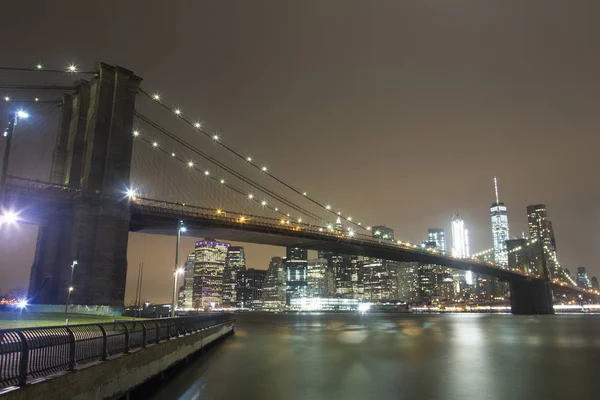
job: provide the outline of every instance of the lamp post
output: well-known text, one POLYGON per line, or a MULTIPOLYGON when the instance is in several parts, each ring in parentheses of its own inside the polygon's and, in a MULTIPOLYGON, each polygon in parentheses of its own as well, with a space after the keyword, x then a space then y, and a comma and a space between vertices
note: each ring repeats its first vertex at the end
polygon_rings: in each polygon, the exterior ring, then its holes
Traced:
POLYGON ((69 284, 67 298, 65 308, 65 314, 69 313, 68 312, 68 304, 69 306, 71 292, 73 291, 73 279, 74 269, 77 264, 77 260, 72 261, 71 269, 70 282, 69 284))
POLYGON ((5 141, 2 164, 2 170, 0 176, 0 205, 4 206, 4 202, 6 187, 7 171, 9 162, 10 152, 11 145, 15 127, 20 119, 26 119, 30 116, 24 111, 21 110, 17 111, 11 111, 9 114, 8 125, 4 133, 5 141))
POLYGON ((175 261, 173 289, 172 298, 171 317, 175 317, 176 299, 176 292, 177 276, 181 270, 178 265, 179 263, 178 259, 179 247, 182 232, 186 232, 186 228, 183 224, 183 220, 178 220, 177 227, 177 232, 175 261))

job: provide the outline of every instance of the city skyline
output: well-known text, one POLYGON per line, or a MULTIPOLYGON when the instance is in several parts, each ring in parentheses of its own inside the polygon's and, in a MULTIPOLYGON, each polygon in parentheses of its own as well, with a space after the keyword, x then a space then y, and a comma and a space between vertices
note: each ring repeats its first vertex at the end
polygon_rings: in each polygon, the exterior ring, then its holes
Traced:
MULTIPOLYGON (((498 175, 503 182, 502 199, 510 209, 509 222, 514 237, 527 230, 525 205, 545 202, 552 215, 561 264, 572 271, 583 265, 591 275, 599 275, 600 267, 590 250, 600 238, 588 210, 595 210, 600 194, 593 166, 597 164, 593 150, 598 146, 596 109, 598 55, 579 30, 554 28, 570 21, 563 15, 548 16, 553 24, 512 21, 521 33, 518 37, 495 30, 495 25, 470 27, 455 16, 465 12, 474 21, 484 10, 458 7, 453 17, 403 5, 389 5, 378 10, 362 9, 372 16, 357 27, 352 16, 355 11, 323 4, 323 13, 336 13, 340 26, 331 43, 318 40, 331 28, 316 15, 299 6, 287 5, 278 14, 266 7, 242 6, 243 12, 233 13, 225 25, 231 36, 210 35, 225 28, 211 19, 192 33, 190 26, 196 26, 191 15, 218 15, 230 11, 224 4, 197 7, 189 17, 169 7, 157 5, 146 19, 149 25, 132 30, 126 18, 114 22, 108 38, 86 38, 59 31, 56 43, 42 46, 36 32, 20 32, 20 45, 7 49, 6 58, 19 65, 67 65, 70 61, 89 69, 99 59, 133 68, 147 83, 222 134, 223 138, 268 164, 270 169, 363 219, 394 228, 397 238, 419 244, 427 228, 440 226, 450 232, 447 221, 455 211, 469 222, 473 250, 492 247, 489 231, 489 177, 498 175), (180 30, 167 26, 167 32, 154 31, 165 14, 181 19, 180 30), (298 35, 305 30, 289 20, 293 15, 314 26, 314 35, 298 35), (359 164, 350 156, 330 157, 335 150, 378 162, 359 164), (240 34, 234 27, 246 25, 252 19, 262 27, 240 34), (473 36, 489 43, 481 55, 473 36), (555 48, 533 46, 540 40, 556 42, 555 48), (319 59, 319 63, 300 68, 306 59, 319 59), (556 57, 571 59, 569 63, 548 63, 556 57), (490 148, 503 162, 490 162, 490 148), (549 81, 560 96, 548 96, 549 81), (127 43, 140 43, 139 51, 133 53, 127 43), (191 47, 203 48, 202 55, 190 54, 191 47), (164 61, 156 62, 156 49, 162 52, 164 61), (425 25, 411 25, 412 17, 425 25), (394 15, 413 16, 399 21, 394 15), (446 48, 456 49, 450 58, 446 48), (425 156, 436 163, 423 162, 425 156)), ((2 289, 27 284, 36 232, 24 226, 20 232, 0 235, 2 289)), ((90 16, 106 14, 106 9, 96 4, 92 13, 58 5, 40 4, 28 18, 41 30, 54 31, 53 21, 67 18, 80 27, 102 31, 103 24, 90 16)), ((147 262, 146 282, 170 280, 169 262, 150 266, 159 253, 173 254, 173 238, 162 238, 152 246, 130 246, 128 277, 143 258, 147 262)), ((15 136, 15 155, 10 168, 23 168, 40 179, 46 169, 32 166, 39 160, 48 160, 48 142, 15 136)), ((284 251, 244 245, 255 256, 249 267, 267 268, 269 258, 284 251)), ((516 15, 530 15, 531 7, 520 3, 511 10, 516 15)), ((139 10, 127 3, 119 11, 133 17, 139 10)), ((1 26, 9 32, 20 31, 15 19, 1 26)), ((20 4, 10 4, 14 15, 24 15, 20 4)))

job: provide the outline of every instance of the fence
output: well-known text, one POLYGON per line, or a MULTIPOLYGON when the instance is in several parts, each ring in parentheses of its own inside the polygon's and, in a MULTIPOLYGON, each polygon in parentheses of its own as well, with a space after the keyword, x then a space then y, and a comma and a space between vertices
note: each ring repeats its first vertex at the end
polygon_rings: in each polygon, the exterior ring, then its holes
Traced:
POLYGON ((155 343, 216 326, 235 319, 233 314, 211 314, 198 316, 131 321, 116 321, 107 323, 0 330, 0 389, 10 386, 23 385, 29 380, 62 371, 73 370, 76 366, 104 360, 113 355, 126 353, 133 349, 142 348, 155 343))

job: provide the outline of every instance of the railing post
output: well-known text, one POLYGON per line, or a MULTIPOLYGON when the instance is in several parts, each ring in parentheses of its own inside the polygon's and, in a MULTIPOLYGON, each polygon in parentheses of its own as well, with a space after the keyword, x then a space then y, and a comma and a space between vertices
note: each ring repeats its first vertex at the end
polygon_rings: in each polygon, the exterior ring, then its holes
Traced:
POLYGON ((106 331, 102 325, 98 325, 102 333, 103 337, 102 349, 101 360, 106 362, 108 354, 107 353, 107 335, 106 331))
POLYGON ((142 348, 144 348, 146 347, 146 343, 147 333, 145 325, 143 321, 140 323, 142 327, 142 348))
POLYGON ((29 358, 29 347, 25 335, 19 330, 15 331, 19 337, 21 341, 21 353, 19 369, 19 385, 25 385, 27 381, 27 377, 29 358))
POLYGON ((69 336, 69 370, 74 370, 75 368, 75 349, 76 351, 75 342, 75 337, 73 331, 67 326, 66 325, 66 329, 69 336))
POLYGON ((158 344, 160 341, 160 327, 157 321, 156 320, 152 321, 156 324, 156 343, 158 344))
POLYGON ((130 350, 130 342, 129 331, 127 327, 126 323, 121 323, 123 326, 125 330, 124 332, 125 338, 125 349, 124 353, 128 353, 130 350))

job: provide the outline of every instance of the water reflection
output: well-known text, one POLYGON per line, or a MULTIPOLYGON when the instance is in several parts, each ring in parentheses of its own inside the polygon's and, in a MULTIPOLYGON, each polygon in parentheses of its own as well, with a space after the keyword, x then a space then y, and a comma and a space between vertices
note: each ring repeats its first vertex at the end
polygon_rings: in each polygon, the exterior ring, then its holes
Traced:
POLYGON ((178 375, 149 398, 156 399, 437 399, 503 399, 596 398, 598 387, 595 371, 600 361, 600 318, 585 316, 556 316, 522 317, 491 315, 410 315, 270 314, 251 313, 239 315, 236 333, 178 375))

